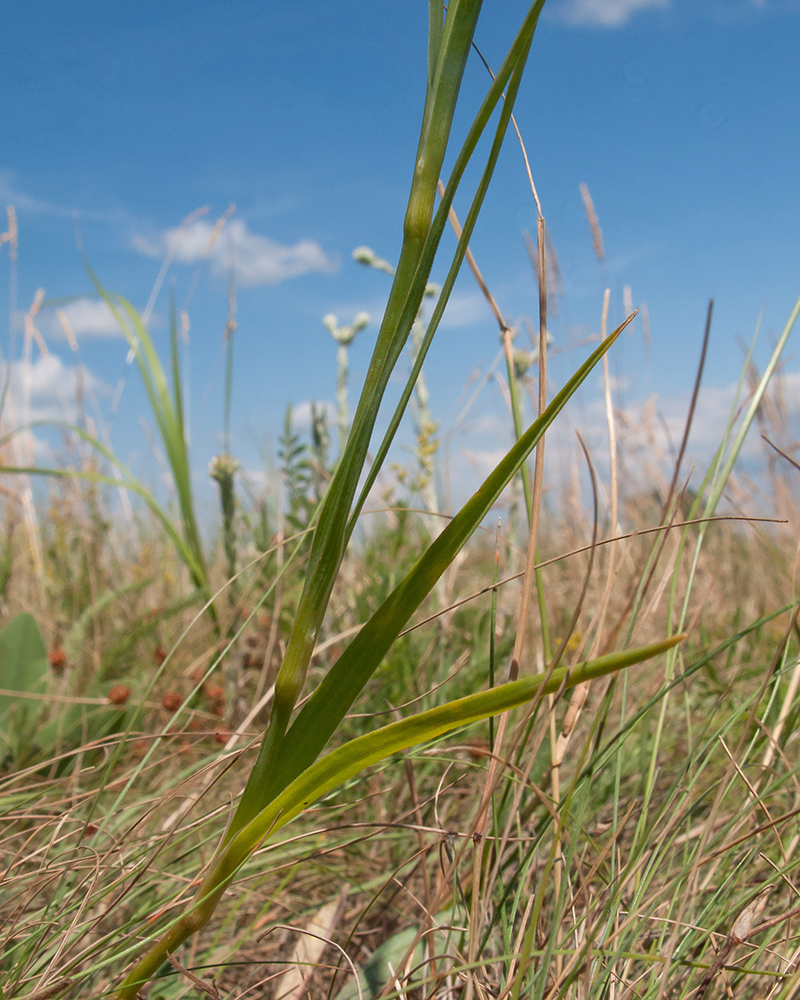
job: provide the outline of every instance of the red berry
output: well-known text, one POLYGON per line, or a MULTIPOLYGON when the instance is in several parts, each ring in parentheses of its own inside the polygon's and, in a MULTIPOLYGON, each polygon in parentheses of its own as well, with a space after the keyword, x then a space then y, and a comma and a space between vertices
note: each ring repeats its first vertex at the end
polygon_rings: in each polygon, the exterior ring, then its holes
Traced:
POLYGON ((65 651, 60 647, 55 647, 50 653, 48 657, 49 662, 53 670, 58 673, 63 672, 67 662, 67 656, 65 651))
POLYGON ((166 692, 162 699, 162 704, 164 708, 171 712, 175 712, 181 707, 183 700, 181 696, 176 692, 166 692))
POLYGON ((131 692, 129 687, 125 685, 114 685, 107 695, 109 703, 116 705, 122 705, 126 703, 130 696, 131 692))

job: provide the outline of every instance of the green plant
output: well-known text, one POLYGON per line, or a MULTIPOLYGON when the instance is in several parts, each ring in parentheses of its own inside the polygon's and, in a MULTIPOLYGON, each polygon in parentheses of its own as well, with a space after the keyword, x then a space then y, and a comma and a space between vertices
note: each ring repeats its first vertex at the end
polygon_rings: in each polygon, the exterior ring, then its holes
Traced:
POLYGON ((311 514, 311 508, 308 494, 311 478, 310 461, 308 455, 308 447, 301 437, 294 429, 292 407, 288 405, 285 412, 284 425, 279 441, 278 455, 285 497, 287 521, 293 530, 298 531, 307 528, 311 514))
MULTIPOLYGON (((205 554, 195 513, 187 430, 185 422, 179 360, 177 318, 173 295, 170 306, 170 353, 171 385, 148 330, 135 308, 122 296, 109 294, 101 285, 88 263, 83 262, 98 293, 111 311, 124 334, 139 369, 170 468, 178 505, 179 519, 175 522, 169 512, 98 437, 75 425, 62 425, 78 439, 87 443, 114 470, 109 475, 92 469, 3 466, 0 471, 22 475, 35 475, 65 479, 82 479, 89 482, 123 486, 141 498, 158 519, 187 570, 218 633, 219 621, 211 591, 205 554)), ((27 427, 17 428, 0 441, 0 447, 26 429, 52 425, 52 421, 35 421, 27 427)))
MULTIPOLYGON (((30 703, 38 742, 27 768, 0 774, 0 980, 4 997, 109 996, 177 1000, 195 987, 207 995, 275 995, 287 986, 280 965, 299 972, 290 996, 371 997, 562 1000, 709 996, 712 989, 745 1000, 793 996, 797 986, 798 759, 796 694, 800 680, 793 535, 786 526, 718 517, 726 493, 745 509, 746 473, 733 467, 755 419, 767 420, 770 384, 798 312, 798 301, 761 377, 744 375, 720 449, 700 487, 679 491, 693 405, 673 472, 645 465, 642 487, 630 476, 608 538, 597 488, 591 517, 579 492, 542 507, 541 446, 553 421, 621 332, 614 331, 549 401, 543 398, 547 350, 546 301, 540 302, 540 410, 526 428, 521 369, 535 358, 506 354, 516 444, 432 543, 409 507, 371 513, 363 532, 354 527, 407 404, 413 408, 424 358, 444 306, 437 305, 428 328, 414 327, 451 184, 397 277, 364 392, 337 468, 331 468, 325 411, 313 409, 310 435, 302 440, 288 418, 279 454, 288 494, 281 508, 255 510, 256 555, 238 559, 242 617, 264 640, 261 675, 241 730, 220 732, 209 706, 220 660, 234 657, 185 617, 182 638, 164 622, 191 601, 169 577, 184 530, 161 509, 158 560, 123 559, 75 604, 63 645, 76 660, 84 643, 85 674, 52 678, 28 698, 15 691, 0 726, 30 703), (505 485, 517 482, 534 447, 538 474, 529 483, 529 562, 521 584, 504 564, 509 526, 467 545, 505 485), (236 813, 223 835, 219 825, 235 803, 246 743, 266 705, 277 652, 285 653, 264 742, 236 813), (411 375, 383 442, 372 448, 375 419, 391 369, 417 335, 411 375), (331 952, 304 960, 276 930, 332 939, 353 978, 341 989, 331 952), (111 676, 128 679, 142 698, 130 711, 104 697, 111 676), (160 698, 166 679, 187 697, 174 713, 160 698), (170 657, 154 672, 151 654, 156 626, 170 657), (334 895, 341 905, 325 932, 314 921, 334 895), (454 584, 445 604, 430 597, 447 572, 454 584), (147 576, 147 609, 132 599, 147 576), (525 611, 532 594, 539 599, 539 618, 525 611), (662 652, 645 670, 624 669, 662 652), (51 721, 38 725, 44 695, 51 721)), ((431 60, 445 59, 443 6, 432 3, 431 60)), ((459 240, 445 299, 475 220, 472 213, 459 240)), ((546 300, 543 221, 538 233, 540 291, 546 300)), ((455 2, 447 19, 476 14, 480 5, 455 2)), ((65 574, 50 587, 61 608, 70 582, 65 574)), ((422 142, 419 157, 429 164, 434 151, 422 142)), ((505 80, 513 99, 516 63, 505 80)), ((511 106, 494 107, 498 127, 511 106)), ((230 580, 212 598, 226 600, 230 580)))
POLYGON ((0 632, 0 688, 6 693, 0 694, 0 745, 3 757, 10 755, 17 764, 26 760, 36 742, 35 718, 40 713, 48 670, 47 651, 35 620, 31 614, 23 613, 12 619, 0 632))
MULTIPOLYGON (((236 524, 236 499, 234 482, 236 473, 239 468, 239 462, 229 454, 225 453, 213 457, 209 467, 209 475, 218 485, 222 518, 222 530, 223 544, 226 561, 226 574, 229 580, 233 581, 236 575, 237 567, 236 524)), ((235 590, 231 597, 232 604, 235 599, 235 590)))
POLYGON ((323 324, 338 345, 337 354, 337 419, 340 455, 344 450, 349 429, 348 385, 349 379, 349 368, 348 349, 357 335, 368 326, 371 317, 365 312, 359 312, 350 325, 339 325, 337 317, 332 312, 323 316, 323 324))
POLYGON ((394 590, 329 671, 293 722, 291 717, 299 697, 345 549, 365 499, 387 453, 456 278, 501 147, 543 2, 532 4, 454 162, 439 208, 434 213, 437 185, 449 139, 461 81, 481 7, 479 0, 454 0, 445 13, 443 3, 431 0, 427 95, 413 181, 405 219, 403 244, 389 299, 347 442, 317 516, 302 594, 276 684, 270 722, 238 806, 193 903, 156 939, 113 996, 118 1000, 133 998, 176 946, 207 923, 223 893, 257 845, 323 793, 370 764, 394 752, 480 718, 506 711, 546 692, 619 669, 665 651, 682 637, 623 653, 612 654, 568 671, 562 670, 520 680, 408 718, 355 740, 316 760, 407 621, 485 517, 494 502, 570 398, 623 329, 616 330, 576 372, 394 590), (365 470, 367 452, 384 391, 417 316, 452 199, 481 136, 498 105, 499 115, 491 148, 436 308, 417 352, 410 379, 372 466, 365 470), (366 470, 366 480, 357 499, 355 494, 366 470))

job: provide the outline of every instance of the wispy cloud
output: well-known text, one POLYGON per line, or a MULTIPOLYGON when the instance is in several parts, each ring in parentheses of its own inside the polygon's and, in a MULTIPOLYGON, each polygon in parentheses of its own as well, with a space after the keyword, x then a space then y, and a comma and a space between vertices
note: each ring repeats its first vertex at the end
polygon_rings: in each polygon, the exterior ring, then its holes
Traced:
POLYGON ((667 9, 671 0, 563 0, 552 11, 555 17, 564 23, 579 26, 596 26, 615 28, 625 25, 635 14, 648 9, 667 9))
MULTIPOLYGON (((625 490, 629 496, 657 485, 666 486, 672 475, 676 456, 685 428, 690 401, 688 392, 629 399, 622 405, 617 398, 618 385, 614 392, 614 418, 620 461, 625 471, 625 490)), ((603 498, 611 481, 605 401, 598 381, 587 382, 584 400, 572 401, 547 432, 547 480, 550 488, 559 483, 567 485, 585 473, 585 464, 576 433, 581 434, 591 454, 603 498)), ((464 430, 450 466, 450 490, 454 502, 463 500, 494 467, 510 445, 510 417, 499 411, 483 415, 464 430)), ((741 415, 742 402, 736 382, 723 386, 705 386, 699 395, 682 475, 692 474, 692 486, 698 485, 727 434, 732 412, 741 415)), ((740 483, 753 480, 769 451, 760 436, 763 426, 753 425, 744 442, 736 468, 740 483)), ((788 372, 782 374, 779 399, 792 400, 800 393, 800 372, 788 372)), ((781 416, 783 435, 776 433, 778 442, 797 438, 797 415, 781 416)), ((777 422, 769 393, 761 407, 765 420, 777 422)), ((728 443, 732 443, 740 424, 736 423, 728 443)))
POLYGON ((185 263, 196 263, 207 259, 215 273, 225 274, 233 263, 237 283, 241 286, 275 285, 287 279, 312 272, 333 273, 339 268, 339 262, 336 257, 325 252, 317 242, 305 238, 292 245, 286 245, 270 238, 250 231, 243 219, 230 220, 218 240, 214 224, 199 218, 183 228, 169 230, 154 239, 136 235, 132 241, 134 248, 144 255, 159 258, 171 251, 175 260, 185 263))
POLYGON ((129 214, 121 209, 106 210, 86 209, 80 207, 60 204, 36 197, 23 189, 17 182, 15 174, 7 170, 0 170, 0 204, 13 206, 18 212, 39 216, 47 216, 78 221, 82 220, 131 225, 132 220, 129 214))
POLYGON ((292 422, 293 430, 297 433, 306 433, 311 429, 312 421, 312 407, 319 413, 324 413, 328 427, 336 423, 336 409, 332 401, 322 401, 306 401, 292 407, 292 422))
MULTIPOLYGON (((614 411, 618 446, 624 458, 629 488, 635 483, 669 479, 677 451, 684 433, 690 402, 688 393, 631 400, 614 411)), ((703 388, 698 398, 684 466, 685 475, 695 463, 695 485, 705 472, 726 435, 732 412, 742 407, 737 383, 724 386, 708 386, 703 388)), ((548 431, 551 456, 572 454, 580 461, 575 429, 579 429, 588 446, 601 480, 608 480, 608 439, 604 400, 599 394, 579 411, 570 408, 548 431)), ((763 457, 765 449, 757 426, 752 426, 742 448, 739 469, 751 467, 763 457)), ((782 377, 782 393, 790 399, 800 384, 800 373, 785 373, 782 377)))
POLYGON ((44 335, 46 339, 69 339, 72 333, 77 339, 90 338, 102 338, 121 337, 122 333, 114 317, 105 302, 87 298, 81 298, 64 305, 61 309, 46 310, 37 317, 37 324, 44 335))
POLYGON ((451 295, 446 307, 441 324, 442 328, 459 328, 471 326, 481 323, 492 323, 493 319, 491 311, 483 295, 478 291, 456 293, 451 295))
POLYGON ((103 383, 82 365, 68 365, 57 355, 49 353, 29 364, 19 361, 0 366, 0 381, 8 386, 2 418, 6 427, 39 420, 75 422, 79 414, 81 396, 107 391, 103 383))
POLYGON ((64 217, 70 217, 75 214, 75 210, 66 206, 62 206, 36 198, 24 191, 18 186, 12 173, 8 171, 0 171, 0 201, 12 205, 19 211, 27 212, 38 215, 43 214, 64 217))

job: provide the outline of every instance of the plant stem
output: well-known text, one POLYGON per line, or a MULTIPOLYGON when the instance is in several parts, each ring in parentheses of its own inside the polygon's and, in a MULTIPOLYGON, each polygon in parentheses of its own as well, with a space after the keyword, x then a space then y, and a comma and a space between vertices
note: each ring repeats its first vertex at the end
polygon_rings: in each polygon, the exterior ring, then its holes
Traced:
POLYGON ((313 539, 305 585, 283 663, 277 679, 270 724, 224 842, 250 821, 265 804, 264 797, 292 712, 303 687, 309 663, 344 552, 350 509, 366 458, 374 424, 391 372, 402 350, 419 307, 429 275, 417 274, 431 224, 438 180, 444 158, 462 78, 481 6, 481 0, 453 0, 448 10, 432 84, 428 91, 410 195, 404 222, 402 249, 385 313, 346 446, 322 506, 313 539), (418 301, 409 301, 413 290, 418 301))

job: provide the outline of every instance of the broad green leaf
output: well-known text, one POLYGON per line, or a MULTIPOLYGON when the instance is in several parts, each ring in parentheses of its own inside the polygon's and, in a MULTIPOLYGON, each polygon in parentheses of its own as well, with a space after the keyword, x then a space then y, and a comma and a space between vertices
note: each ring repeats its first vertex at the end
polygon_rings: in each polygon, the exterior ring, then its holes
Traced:
POLYGON ((34 617, 28 613, 22 613, 13 618, 0 633, 0 689, 8 693, 0 694, 0 752, 5 743, 5 750, 17 753, 20 746, 27 746, 31 743, 33 718, 42 705, 38 700, 14 696, 13 691, 22 695, 43 694, 48 670, 47 651, 34 617))
MULTIPOLYGON (((0 689, 23 693, 38 693, 42 692, 47 673, 47 651, 33 615, 26 613, 21 613, 12 619, 0 632, 0 689)), ((12 705, 19 701, 11 695, 0 695, 0 724, 12 705)))

